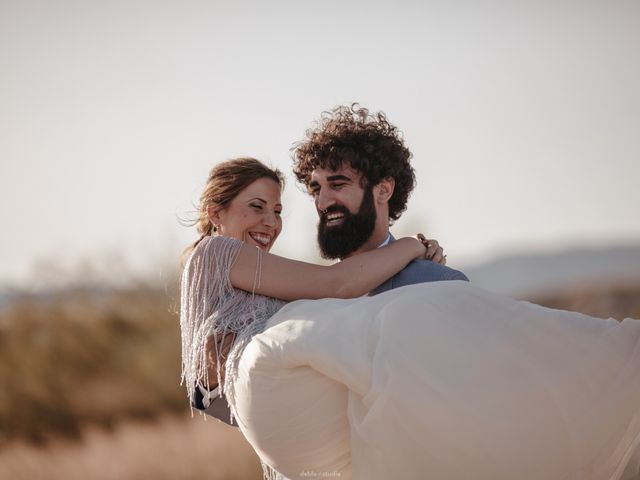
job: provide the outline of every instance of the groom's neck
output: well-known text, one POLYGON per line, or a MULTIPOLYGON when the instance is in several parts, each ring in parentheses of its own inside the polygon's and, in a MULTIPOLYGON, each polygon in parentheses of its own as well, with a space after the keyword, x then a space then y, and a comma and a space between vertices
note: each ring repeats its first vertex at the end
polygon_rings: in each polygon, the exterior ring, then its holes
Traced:
POLYGON ((389 234, 388 227, 382 228, 377 227, 367 241, 358 249, 346 257, 346 258, 369 251, 377 249, 387 238, 389 234))

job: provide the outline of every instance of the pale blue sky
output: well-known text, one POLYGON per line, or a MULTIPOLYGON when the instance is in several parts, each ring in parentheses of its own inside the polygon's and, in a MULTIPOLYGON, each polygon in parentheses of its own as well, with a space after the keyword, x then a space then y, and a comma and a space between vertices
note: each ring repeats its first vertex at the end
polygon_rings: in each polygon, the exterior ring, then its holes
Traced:
POLYGON ((285 196, 285 228, 275 252, 308 259, 315 249, 315 211, 290 175, 290 147, 321 112, 337 104, 357 101, 373 110, 382 109, 403 132, 413 154, 419 185, 395 232, 411 233, 416 226, 445 245, 451 264, 459 267, 510 252, 640 243, 640 27, 639 1, 403 2, 348 2, 46 1, 0 2, 0 203, 2 226, 0 241, 0 284, 30 282, 42 261, 70 269, 88 259, 119 275, 125 270, 165 277, 178 253, 196 234, 178 224, 175 216, 187 214, 198 197, 209 168, 219 160, 250 154, 281 168, 290 177, 285 196))

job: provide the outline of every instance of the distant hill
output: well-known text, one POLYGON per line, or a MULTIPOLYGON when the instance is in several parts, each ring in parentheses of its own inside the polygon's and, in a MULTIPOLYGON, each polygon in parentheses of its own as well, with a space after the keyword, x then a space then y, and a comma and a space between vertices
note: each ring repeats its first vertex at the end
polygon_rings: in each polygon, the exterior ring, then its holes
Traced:
POLYGON ((640 282, 640 246, 599 249, 578 249, 549 254, 532 254, 507 257, 469 268, 463 269, 472 282, 490 290, 521 298, 536 296, 569 289, 578 289, 584 286, 610 284, 627 284, 640 282))

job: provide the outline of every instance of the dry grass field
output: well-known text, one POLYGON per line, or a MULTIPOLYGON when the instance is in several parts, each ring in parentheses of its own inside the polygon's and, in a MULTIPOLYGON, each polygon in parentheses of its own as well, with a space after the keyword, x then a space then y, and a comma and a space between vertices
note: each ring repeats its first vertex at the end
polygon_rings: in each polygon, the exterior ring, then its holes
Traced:
POLYGON ((238 431, 212 419, 206 421, 198 414, 191 418, 184 388, 179 385, 180 367, 179 326, 174 293, 144 288, 123 291, 78 289, 42 296, 23 296, 0 311, 0 479, 143 479, 261 479, 261 471, 255 455, 238 431))
MULTIPOLYGON (((258 479, 262 476, 257 459, 238 431, 214 420, 205 421, 198 414, 191 418, 183 387, 179 386, 180 349, 176 293, 141 287, 127 290, 77 289, 37 296, 25 295, 0 309, 0 480, 63 479, 127 480, 153 478, 157 480, 199 479, 258 479)), ((530 300, 550 307, 581 311, 598 317, 640 318, 640 285, 607 285, 551 293, 530 300)))
POLYGON ((575 311, 601 318, 613 318, 620 320, 627 318, 640 319, 640 285, 633 283, 620 283, 615 285, 609 284, 597 284, 579 287, 568 287, 562 290, 534 297, 530 301, 552 308, 575 311))
POLYGON ((262 480, 262 472, 257 458, 238 430, 213 420, 206 421, 198 415, 194 418, 180 415, 162 417, 153 422, 124 421, 108 431, 102 428, 93 427, 85 429, 81 439, 75 440, 53 439, 45 447, 22 442, 14 442, 0 450, 0 479, 7 480, 146 480, 150 478, 157 480, 262 480))
POLYGON ((0 442, 22 439, 41 443, 51 436, 77 437, 83 427, 93 425, 109 428, 124 419, 152 419, 167 413, 182 413, 186 408, 184 391, 179 387, 180 361, 179 329, 176 315, 165 292, 141 289, 132 291, 106 291, 74 290, 46 296, 25 297, 0 311, 0 377, 3 387, 0 396, 0 442))

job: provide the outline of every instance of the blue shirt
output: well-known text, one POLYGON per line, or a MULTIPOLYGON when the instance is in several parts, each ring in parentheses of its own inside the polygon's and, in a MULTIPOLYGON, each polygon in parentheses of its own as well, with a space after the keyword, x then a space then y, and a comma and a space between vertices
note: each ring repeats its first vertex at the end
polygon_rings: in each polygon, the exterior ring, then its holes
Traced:
MULTIPOLYGON (((428 260, 414 260, 408 264, 405 268, 389 279, 371 291, 369 295, 375 295, 392 289, 414 284, 437 281, 456 280, 460 280, 469 281, 465 274, 457 270, 433 262, 428 260)), ((394 237, 390 236, 389 242, 395 241, 394 237)))

